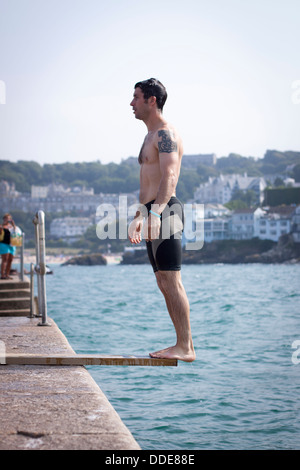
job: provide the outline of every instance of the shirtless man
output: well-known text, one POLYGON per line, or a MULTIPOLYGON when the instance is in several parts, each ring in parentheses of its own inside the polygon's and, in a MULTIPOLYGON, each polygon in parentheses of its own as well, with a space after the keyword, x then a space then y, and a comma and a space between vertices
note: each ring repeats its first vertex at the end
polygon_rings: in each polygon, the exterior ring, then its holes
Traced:
POLYGON ((181 278, 181 237, 183 226, 183 209, 181 203, 176 197, 176 187, 179 176, 183 149, 181 140, 175 129, 163 119, 162 112, 167 96, 165 88, 158 80, 152 78, 135 84, 133 99, 130 104, 137 119, 141 120, 146 124, 148 131, 141 149, 139 157, 140 169, 140 199, 141 207, 129 227, 129 238, 132 243, 140 243, 142 239, 142 231, 145 236, 148 254, 159 287, 164 296, 169 313, 175 328, 177 339, 176 345, 150 354, 154 358, 174 358, 191 363, 196 357, 193 345, 190 325, 189 302, 181 278), (173 215, 173 225, 167 237, 162 236, 164 220, 169 222, 173 215), (174 223, 175 219, 181 221, 181 226, 174 223), (143 221, 146 214, 146 220, 143 231, 143 221))

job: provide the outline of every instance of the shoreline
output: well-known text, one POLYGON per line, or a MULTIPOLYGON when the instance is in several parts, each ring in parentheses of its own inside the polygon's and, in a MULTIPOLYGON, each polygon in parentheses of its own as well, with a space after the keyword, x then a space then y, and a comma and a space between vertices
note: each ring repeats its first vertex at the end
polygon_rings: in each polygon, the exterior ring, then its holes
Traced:
MULTIPOLYGON (((66 262, 75 256, 73 255, 64 255, 60 254, 62 255, 46 255, 46 263, 47 265, 52 264, 60 265, 66 262)), ((122 260, 122 255, 118 254, 115 255, 112 254, 108 255, 103 255, 106 260, 108 265, 116 264, 120 264, 122 260)), ((34 255, 26 255, 25 253, 24 258, 24 264, 29 264, 33 263, 35 266, 36 262, 36 256, 34 255)), ((20 259, 19 255, 14 258, 14 263, 18 263, 20 259)))
MULTIPOLYGON (((270 264, 275 263, 290 263, 295 264, 300 263, 300 243, 296 243, 290 234, 286 234, 281 237, 278 243, 273 242, 269 240, 254 239, 246 240, 222 240, 204 244, 201 250, 182 251, 182 264, 206 264, 223 263, 227 264, 254 263, 270 264)), ((97 258, 100 254, 103 261, 99 264, 113 265, 138 264, 148 264, 149 262, 146 247, 142 247, 145 249, 136 249, 126 250, 122 253, 78 253, 73 250, 68 252, 50 251, 46 256, 46 265, 60 265, 66 263, 73 258, 84 256, 93 259, 87 265, 98 265, 97 258)), ((34 252, 30 250, 24 250, 24 264, 36 264, 36 257, 34 252)), ((15 257, 15 262, 20 262, 20 255, 15 257)))

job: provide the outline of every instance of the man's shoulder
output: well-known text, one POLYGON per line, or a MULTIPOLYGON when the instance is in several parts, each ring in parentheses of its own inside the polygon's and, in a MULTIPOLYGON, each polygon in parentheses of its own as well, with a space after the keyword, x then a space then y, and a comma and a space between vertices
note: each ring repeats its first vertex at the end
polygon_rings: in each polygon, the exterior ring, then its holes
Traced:
POLYGON ((180 147, 181 140, 179 135, 174 127, 168 124, 162 126, 157 130, 156 137, 158 149, 160 153, 170 153, 178 150, 179 145, 180 147))
POLYGON ((167 122, 165 123, 160 125, 157 130, 157 133, 164 132, 169 132, 175 135, 179 134, 178 133, 175 127, 171 124, 167 122))

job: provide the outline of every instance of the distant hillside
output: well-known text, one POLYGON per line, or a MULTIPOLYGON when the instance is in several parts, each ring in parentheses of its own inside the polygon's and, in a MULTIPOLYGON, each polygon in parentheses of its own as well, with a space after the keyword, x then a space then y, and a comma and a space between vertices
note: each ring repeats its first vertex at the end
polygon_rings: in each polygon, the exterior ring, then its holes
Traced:
MULTIPOLYGON (((15 163, 4 160, 0 161, 0 178, 16 185, 16 190, 22 192, 30 192, 32 185, 47 185, 51 183, 59 183, 68 186, 79 186, 93 187, 96 194, 101 192, 106 193, 132 192, 139 189, 139 166, 135 157, 130 157, 119 164, 113 163, 103 164, 99 161, 74 163, 50 164, 41 165, 33 161, 19 161, 15 163)), ((216 159, 214 154, 204 155, 183 156, 182 169, 177 189, 177 194, 184 202, 193 197, 194 191, 199 184, 208 180, 209 176, 213 176, 223 173, 246 173, 250 176, 278 175, 289 176, 300 182, 300 152, 291 151, 281 152, 274 150, 267 150, 263 159, 256 159, 231 153, 227 156, 216 159)))

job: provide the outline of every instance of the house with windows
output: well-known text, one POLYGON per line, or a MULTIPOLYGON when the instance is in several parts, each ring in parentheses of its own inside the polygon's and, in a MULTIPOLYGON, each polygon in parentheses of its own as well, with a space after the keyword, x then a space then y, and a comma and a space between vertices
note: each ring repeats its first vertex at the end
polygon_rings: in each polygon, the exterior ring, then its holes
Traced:
POLYGON ((50 225, 50 233, 53 238, 61 238, 71 243, 80 238, 93 223, 92 218, 90 217, 66 217, 62 218, 57 218, 53 219, 50 225))
POLYGON ((224 240, 229 238, 228 235, 228 227, 229 223, 228 219, 222 218, 212 218, 208 219, 204 219, 204 238, 205 242, 211 242, 217 240, 224 240))
POLYGON ((255 220, 254 232, 254 236, 255 236, 261 239, 266 239, 278 242, 280 236, 284 235, 291 232, 292 228, 292 219, 295 212, 295 206, 281 206, 279 207, 273 207, 269 208, 267 212, 260 217, 255 220))
MULTIPOLYGON (((224 240, 228 239, 241 240, 245 240, 257 237, 261 239, 267 239, 278 243, 280 236, 291 233, 295 242, 300 242, 300 206, 286 206, 262 208, 248 208, 236 210, 232 213, 220 214, 222 213, 212 211, 213 207, 208 208, 207 205, 194 205, 203 209, 199 211, 197 218, 195 209, 190 215, 187 211, 186 216, 187 225, 191 227, 191 234, 196 233, 196 226, 200 230, 205 243, 209 243, 216 240, 224 240), (192 222, 190 225, 190 218, 192 222)), ((186 242, 188 237, 183 236, 183 246, 186 242)))
POLYGON ((300 206, 297 206, 292 216, 292 229, 291 229, 294 241, 294 242, 299 243, 300 243, 300 206))
POLYGON ((264 198, 264 190, 266 187, 266 183, 263 177, 250 177, 246 174, 242 175, 238 174, 222 174, 216 177, 209 177, 209 180, 198 187, 194 193, 194 201, 198 203, 213 203, 224 204, 230 201, 237 191, 241 191, 245 193, 252 190, 255 194, 257 203, 262 203, 264 198))
POLYGON ((238 240, 249 239, 255 237, 255 227, 258 221, 265 213, 264 209, 258 208, 248 208, 246 209, 240 209, 233 212, 229 225, 229 238, 238 240))
POLYGON ((216 240, 221 240, 228 239, 228 224, 231 211, 222 205, 215 203, 209 204, 186 204, 184 207, 185 227, 183 235, 183 246, 188 242, 197 239, 205 240, 206 244, 216 240))

